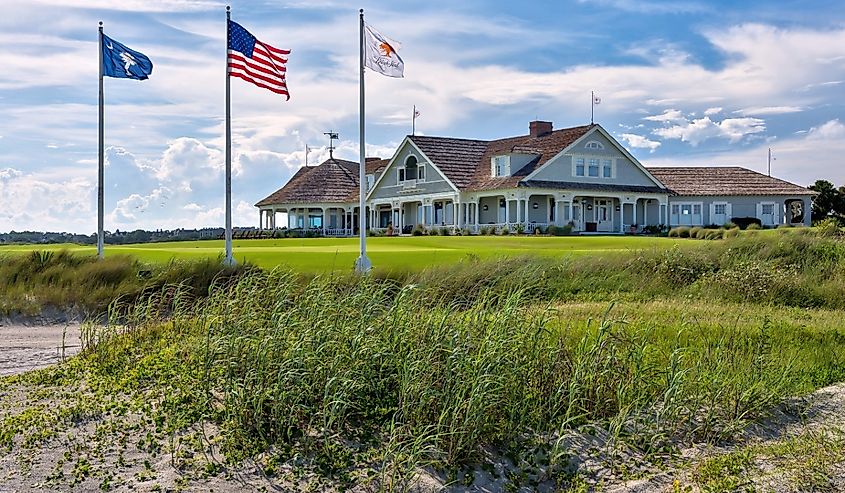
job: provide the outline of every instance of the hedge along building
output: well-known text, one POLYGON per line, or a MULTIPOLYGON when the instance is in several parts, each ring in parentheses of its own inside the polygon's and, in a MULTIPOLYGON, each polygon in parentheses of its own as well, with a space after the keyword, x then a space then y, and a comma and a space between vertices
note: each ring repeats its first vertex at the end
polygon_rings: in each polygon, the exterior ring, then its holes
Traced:
MULTIPOLYGON (((744 212, 750 196, 761 206, 754 216, 771 225, 786 220, 808 223, 810 214, 797 214, 797 200, 808 213, 811 194, 807 189, 740 168, 646 168, 597 123, 553 131, 552 122, 530 121, 528 135, 490 141, 426 136, 407 136, 389 161, 368 161, 367 225, 373 229, 388 229, 408 233, 416 227, 465 228, 477 233, 482 227, 530 232, 541 226, 571 224, 576 232, 619 233, 641 230, 645 226, 689 224, 707 224, 720 213, 730 220, 729 211, 744 212), (720 177, 714 186, 727 192, 710 196, 710 202, 696 197, 691 190, 711 190, 710 181, 720 177), (791 214, 778 214, 776 220, 770 204, 789 206, 791 214), (704 213, 705 204, 715 206, 716 212, 709 216, 704 213)), ((348 171, 357 164, 344 161, 337 170, 331 166, 320 172, 298 172, 283 188, 257 204, 261 211, 294 213, 289 227, 324 229, 328 234, 351 235, 350 228, 324 228, 332 210, 350 210, 355 218, 354 196, 355 174, 348 171)))

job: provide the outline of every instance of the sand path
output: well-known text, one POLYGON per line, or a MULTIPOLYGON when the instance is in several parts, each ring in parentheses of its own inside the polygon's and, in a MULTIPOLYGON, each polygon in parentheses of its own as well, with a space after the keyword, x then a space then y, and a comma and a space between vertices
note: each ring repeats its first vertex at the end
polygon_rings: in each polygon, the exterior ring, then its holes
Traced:
POLYGON ((64 357, 69 357, 79 352, 81 347, 79 323, 71 322, 60 324, 36 325, 9 324, 0 326, 0 376, 15 374, 45 367, 58 362, 64 357))

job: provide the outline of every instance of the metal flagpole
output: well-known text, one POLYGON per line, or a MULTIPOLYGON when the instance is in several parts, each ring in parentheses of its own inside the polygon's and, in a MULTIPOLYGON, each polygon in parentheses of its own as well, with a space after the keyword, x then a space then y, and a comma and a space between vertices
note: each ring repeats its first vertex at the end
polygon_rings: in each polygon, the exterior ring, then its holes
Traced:
POLYGON ((595 100, 594 91, 591 91, 591 124, 595 123, 594 122, 594 110, 595 100))
POLYGON ((99 21, 99 28, 98 40, 99 52, 99 101, 98 156, 98 231, 97 245, 98 255, 100 259, 104 259, 104 94, 103 45, 103 22, 99 21))
POLYGON ((412 115, 412 136, 415 135, 415 126, 416 112, 415 105, 413 106, 412 115))
POLYGON ((228 26, 230 19, 230 6, 226 6, 227 29, 226 37, 227 49, 226 58, 225 111, 225 254, 224 265, 235 265, 232 250, 232 224, 231 201, 231 118, 230 105, 231 101, 230 94, 230 78, 228 68, 228 26))
POLYGON ((366 180, 365 165, 366 161, 365 150, 365 101, 364 68, 365 47, 364 42, 364 9, 359 9, 359 39, 360 43, 359 50, 359 118, 360 140, 359 145, 360 149, 359 156, 360 160, 359 165, 359 183, 360 187, 359 218, 360 255, 356 261, 355 266, 356 272, 364 274, 371 270, 372 265, 366 254, 366 209, 365 205, 366 185, 366 180))

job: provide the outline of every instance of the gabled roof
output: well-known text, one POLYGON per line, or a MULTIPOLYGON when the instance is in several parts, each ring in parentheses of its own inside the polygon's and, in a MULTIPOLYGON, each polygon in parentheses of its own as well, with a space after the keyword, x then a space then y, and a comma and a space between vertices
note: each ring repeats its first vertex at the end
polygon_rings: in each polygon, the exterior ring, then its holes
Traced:
MULTIPOLYGON (((366 158, 366 162, 365 166, 366 170, 366 174, 374 174, 384 170, 387 166, 390 160, 389 159, 371 158, 366 158)), ((355 163, 356 167, 357 169, 357 163, 355 163)))
POLYGON ((459 189, 463 189, 469 185, 478 163, 485 151, 489 143, 489 141, 441 137, 423 136, 409 136, 408 137, 427 158, 459 189))
POLYGON ((480 190, 516 187, 521 180, 591 130, 596 125, 587 125, 551 131, 551 133, 540 137, 533 137, 526 135, 489 141, 425 136, 412 136, 408 137, 456 187, 463 190, 480 190), (505 177, 492 177, 490 171, 490 161, 493 156, 510 153, 531 154, 538 156, 511 176, 505 177))
POLYGON ((255 204, 258 207, 267 205, 291 203, 342 203, 353 202, 358 193, 358 179, 359 165, 355 162, 338 159, 330 159, 315 167, 302 167, 294 175, 282 188, 255 204))
POLYGON ((744 196, 767 195, 811 195, 815 193, 804 187, 741 167, 647 167, 648 171, 674 193, 683 196, 722 196, 729 195, 744 196))

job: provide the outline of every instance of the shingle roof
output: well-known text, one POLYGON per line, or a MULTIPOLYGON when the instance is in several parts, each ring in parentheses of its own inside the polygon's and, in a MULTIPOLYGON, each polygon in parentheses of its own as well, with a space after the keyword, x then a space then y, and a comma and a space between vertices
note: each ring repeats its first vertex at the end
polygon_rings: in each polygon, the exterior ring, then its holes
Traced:
POLYGON ((366 158, 366 165, 365 163, 366 170, 366 174, 374 174, 381 171, 385 169, 388 164, 390 160, 388 159, 366 158))
POLYGON ((302 167, 294 175, 283 187, 256 204, 256 206, 290 203, 344 203, 354 201, 358 191, 358 176, 359 163, 337 159, 330 159, 315 167, 302 167))
POLYGON ((411 141, 461 190, 480 190, 515 187, 526 176, 592 129, 594 124, 557 130, 541 137, 533 137, 526 135, 489 141, 425 136, 410 136, 411 141), (490 159, 494 156, 506 153, 536 154, 536 158, 511 176, 505 177, 490 177, 490 159))
POLYGON ((690 196, 736 195, 740 196, 763 195, 806 195, 814 193, 804 187, 741 167, 646 167, 650 173, 677 195, 690 196))
POLYGON ((452 183, 460 189, 466 188, 470 182, 477 166, 489 143, 489 141, 441 137, 423 136, 410 136, 409 138, 435 165, 452 183))

